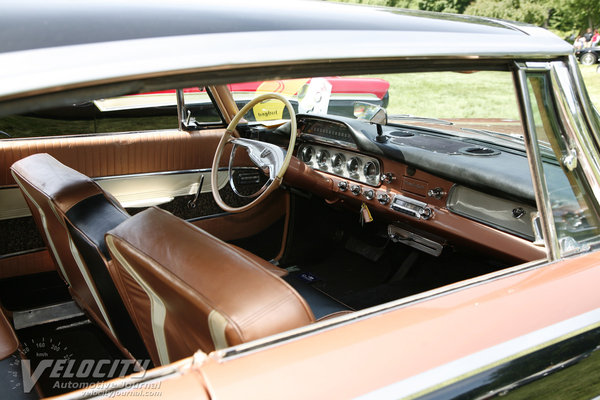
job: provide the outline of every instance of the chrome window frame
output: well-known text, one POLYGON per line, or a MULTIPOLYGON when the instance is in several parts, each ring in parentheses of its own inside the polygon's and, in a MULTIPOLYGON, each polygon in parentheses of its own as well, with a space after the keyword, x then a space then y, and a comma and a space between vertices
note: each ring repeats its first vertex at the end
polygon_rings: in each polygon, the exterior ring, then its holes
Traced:
POLYGON ((560 250, 555 227, 552 215, 552 208, 548 194, 546 182, 543 176, 543 170, 541 156, 539 148, 537 144, 538 140, 533 115, 533 111, 527 83, 528 73, 535 72, 541 72, 547 74, 550 70, 550 65, 547 63, 543 63, 533 66, 517 63, 516 65, 517 69, 515 73, 515 81, 518 86, 517 90, 525 132, 524 139, 526 151, 533 183, 536 201, 540 215, 541 228, 547 254, 549 261, 554 261, 560 258, 560 250))
POLYGON ((561 125, 562 133, 567 139, 567 147, 574 149, 583 174, 592 191, 593 206, 598 214, 600 210, 600 163, 600 153, 590 129, 589 120, 590 116, 585 112, 591 112, 591 108, 581 96, 581 87, 572 78, 572 66, 564 61, 516 63, 520 97, 526 134, 524 138, 534 185, 534 189, 541 216, 541 226, 549 260, 554 261, 572 254, 561 251, 552 213, 552 207, 549 197, 546 182, 543 178, 543 170, 541 156, 537 142, 537 137, 527 83, 527 79, 533 73, 542 73, 549 82, 552 99, 557 113, 557 119, 561 125))

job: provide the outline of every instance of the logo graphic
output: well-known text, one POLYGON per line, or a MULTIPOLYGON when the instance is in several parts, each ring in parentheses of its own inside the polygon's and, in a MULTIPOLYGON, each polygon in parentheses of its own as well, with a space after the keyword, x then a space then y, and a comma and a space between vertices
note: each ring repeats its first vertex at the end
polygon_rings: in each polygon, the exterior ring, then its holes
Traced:
MULTIPOLYGON (((11 387, 16 390, 20 390, 26 393, 30 393, 37 383, 43 388, 43 392, 48 395, 60 394, 75 390, 89 388, 99 389, 99 383, 114 378, 146 370, 150 364, 150 360, 112 359, 76 359, 73 353, 69 351, 68 347, 55 339, 43 337, 27 340, 22 343, 22 357, 14 354, 9 369, 11 387)), ((145 373, 135 376, 141 380, 145 375, 145 373)))

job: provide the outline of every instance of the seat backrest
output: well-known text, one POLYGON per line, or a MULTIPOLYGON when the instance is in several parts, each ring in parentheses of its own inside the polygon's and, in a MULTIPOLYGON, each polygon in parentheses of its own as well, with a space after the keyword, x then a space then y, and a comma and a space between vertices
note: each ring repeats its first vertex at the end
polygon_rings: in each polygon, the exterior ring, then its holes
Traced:
POLYGON ((152 207, 128 219, 106 234, 106 239, 112 258, 109 267, 114 280, 139 330, 154 363, 163 364, 191 355, 198 349, 208 352, 313 323, 314 317, 309 307, 301 296, 278 276, 271 272, 267 262, 226 243, 163 210, 152 207))
POLYGON ((141 359, 147 357, 147 352, 112 281, 106 265, 110 257, 105 245, 104 234, 109 230, 129 217, 116 200, 104 191, 90 178, 64 165, 48 154, 35 154, 18 161, 11 166, 12 174, 23 193, 40 231, 61 274, 67 283, 74 298, 88 313, 97 322, 113 335, 134 356, 141 359))

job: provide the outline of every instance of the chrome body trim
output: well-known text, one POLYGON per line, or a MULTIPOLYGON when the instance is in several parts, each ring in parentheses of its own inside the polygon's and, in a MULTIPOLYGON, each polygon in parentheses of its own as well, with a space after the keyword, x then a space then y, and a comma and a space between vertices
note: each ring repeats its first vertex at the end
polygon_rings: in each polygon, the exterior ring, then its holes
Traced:
POLYGON ((598 308, 510 340, 450 362, 399 382, 384 387, 359 397, 362 400, 390 398, 420 397, 457 381, 465 379, 500 364, 505 363, 531 353, 542 348, 573 337, 581 333, 600 327, 600 308, 598 308))

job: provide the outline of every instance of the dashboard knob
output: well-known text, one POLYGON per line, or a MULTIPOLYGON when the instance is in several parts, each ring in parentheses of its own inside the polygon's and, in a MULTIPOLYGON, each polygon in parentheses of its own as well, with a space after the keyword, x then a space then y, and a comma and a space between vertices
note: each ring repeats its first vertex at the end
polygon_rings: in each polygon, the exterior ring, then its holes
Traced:
POLYGON ((352 185, 350 188, 350 190, 353 194, 357 196, 361 194, 362 190, 362 188, 358 185, 352 185))
POLYGON ((338 181, 338 186, 339 190, 343 192, 347 190, 348 188, 348 182, 346 181, 340 181, 339 183, 338 181))
POLYGON ((380 176, 380 181, 383 183, 390 184, 393 180, 397 179, 396 178, 393 173, 389 172, 387 173, 385 173, 380 176))
POLYGON ((426 220, 430 219, 433 215, 433 211, 432 209, 428 207, 425 207, 420 210, 419 209, 419 214, 422 219, 426 220))
POLYGON ((428 190, 427 195, 436 199, 441 199, 447 194, 442 188, 438 187, 436 187, 436 188, 428 190))
POLYGON ((372 200, 374 197, 374 191, 371 189, 369 189, 363 192, 364 197, 368 200, 372 200))
POLYGON ((386 193, 382 193, 377 196, 377 198, 378 202, 383 205, 385 205, 389 203, 390 199, 389 195, 386 193))

